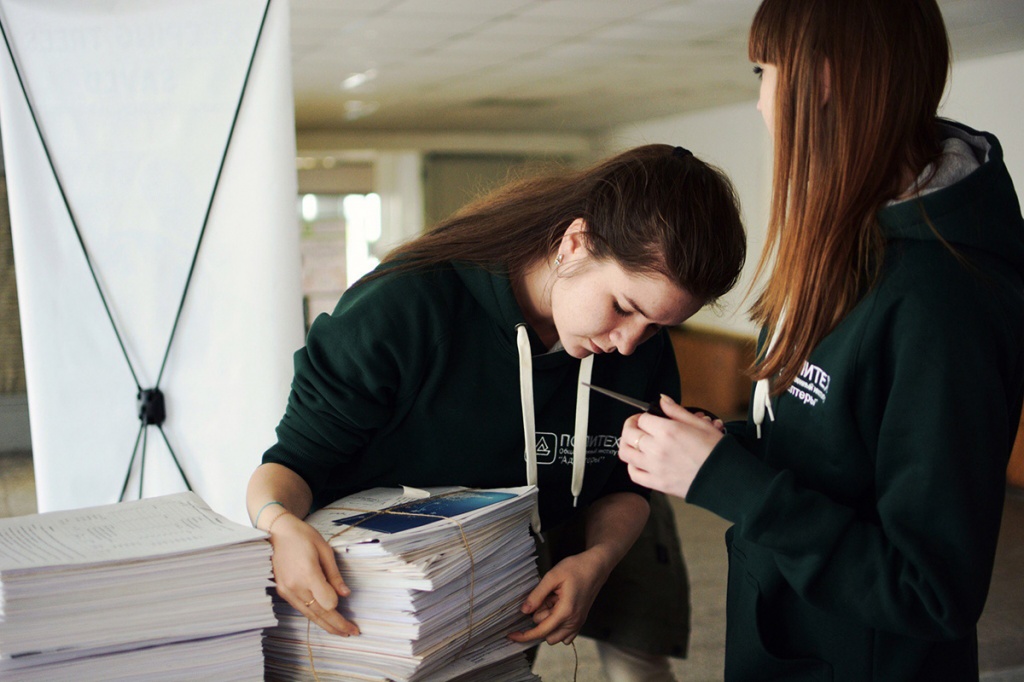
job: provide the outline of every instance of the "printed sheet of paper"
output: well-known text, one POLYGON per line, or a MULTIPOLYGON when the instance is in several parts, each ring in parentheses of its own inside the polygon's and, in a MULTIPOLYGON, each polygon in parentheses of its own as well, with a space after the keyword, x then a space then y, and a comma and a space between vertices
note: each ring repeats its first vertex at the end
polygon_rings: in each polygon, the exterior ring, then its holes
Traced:
POLYGON ((266 533, 239 525, 216 513, 194 493, 187 492, 155 498, 81 510, 54 512, 0 520, 0 574, 9 571, 121 561, 185 553, 264 538, 266 533))

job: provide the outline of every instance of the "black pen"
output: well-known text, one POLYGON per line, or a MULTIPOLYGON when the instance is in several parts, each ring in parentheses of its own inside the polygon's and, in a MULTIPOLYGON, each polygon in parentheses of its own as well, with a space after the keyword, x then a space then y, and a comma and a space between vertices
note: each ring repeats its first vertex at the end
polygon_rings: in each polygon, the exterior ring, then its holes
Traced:
MULTIPOLYGON (((661 417, 667 417, 660 406, 660 400, 651 401, 651 402, 644 401, 604 388, 584 382, 580 382, 585 386, 599 393, 606 395, 619 401, 637 408, 644 412, 661 417)), ((713 421, 720 419, 711 412, 703 408, 692 406, 688 406, 683 409, 696 413, 701 412, 713 421)))

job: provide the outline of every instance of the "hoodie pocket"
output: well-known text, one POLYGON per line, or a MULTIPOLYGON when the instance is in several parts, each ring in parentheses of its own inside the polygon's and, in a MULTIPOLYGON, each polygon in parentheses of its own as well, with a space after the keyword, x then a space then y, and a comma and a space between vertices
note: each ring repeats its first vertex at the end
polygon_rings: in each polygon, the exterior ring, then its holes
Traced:
POLYGON ((735 543, 730 543, 727 603, 725 681, 736 682, 758 680, 783 680, 795 682, 833 682, 833 669, 827 662, 818 659, 789 657, 779 652, 772 642, 778 638, 771 625, 778 619, 773 615, 772 586, 762 589, 763 581, 750 571, 746 552, 735 543))

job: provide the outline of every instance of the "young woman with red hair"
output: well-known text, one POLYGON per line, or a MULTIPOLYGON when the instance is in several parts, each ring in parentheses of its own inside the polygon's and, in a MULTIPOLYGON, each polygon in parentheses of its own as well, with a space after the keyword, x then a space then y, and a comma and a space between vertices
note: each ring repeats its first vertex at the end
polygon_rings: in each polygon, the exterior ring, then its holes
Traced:
POLYGON ((756 384, 748 421, 729 425, 726 435, 666 398, 660 402, 669 419, 644 414, 626 421, 619 451, 636 483, 680 496, 730 521, 725 679, 730 680, 978 680, 977 625, 989 588, 1005 492, 1005 472, 1024 396, 1024 221, 995 136, 935 117, 949 69, 949 44, 935 0, 764 0, 751 27, 749 50, 762 83, 759 107, 774 141, 774 178, 767 248, 758 271, 769 276, 751 312, 763 328, 753 374, 756 384))

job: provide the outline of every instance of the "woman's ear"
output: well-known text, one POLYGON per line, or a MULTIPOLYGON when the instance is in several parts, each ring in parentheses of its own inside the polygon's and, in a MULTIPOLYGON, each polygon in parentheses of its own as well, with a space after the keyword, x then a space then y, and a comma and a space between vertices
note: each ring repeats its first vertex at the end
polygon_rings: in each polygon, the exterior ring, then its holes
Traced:
POLYGON ((585 221, 581 218, 577 218, 567 227, 565 235, 566 234, 585 231, 587 230, 585 221))
POLYGON ((562 256, 564 260, 568 260, 575 256, 586 255, 589 253, 586 247, 585 240, 583 234, 587 229, 585 221, 581 218, 577 218, 568 226, 563 236, 557 253, 562 256))

